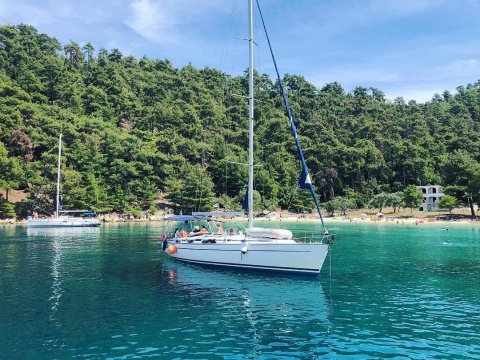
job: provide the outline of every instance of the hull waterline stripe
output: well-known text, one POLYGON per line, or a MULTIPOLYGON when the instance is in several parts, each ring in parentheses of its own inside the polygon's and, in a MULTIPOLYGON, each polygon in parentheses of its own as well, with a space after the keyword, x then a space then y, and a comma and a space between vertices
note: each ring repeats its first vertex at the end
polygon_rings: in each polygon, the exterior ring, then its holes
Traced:
POLYGON ((248 264, 238 264, 226 263, 218 262, 193 260, 177 257, 172 257, 175 259, 180 261, 198 264, 221 266, 239 268, 255 269, 284 271, 297 272, 313 274, 313 273, 318 274, 320 271, 320 269, 300 268, 283 267, 271 266, 267 266, 248 264))
MULTIPOLYGON (((241 250, 239 249, 203 249, 199 248, 183 247, 179 247, 181 246, 177 247, 182 250, 203 251, 212 251, 233 252, 237 252, 241 250)), ((272 252, 293 253, 309 253, 312 251, 302 251, 282 250, 264 250, 250 249, 247 251, 252 252, 272 252)), ((206 245, 201 245, 204 246, 206 245)))

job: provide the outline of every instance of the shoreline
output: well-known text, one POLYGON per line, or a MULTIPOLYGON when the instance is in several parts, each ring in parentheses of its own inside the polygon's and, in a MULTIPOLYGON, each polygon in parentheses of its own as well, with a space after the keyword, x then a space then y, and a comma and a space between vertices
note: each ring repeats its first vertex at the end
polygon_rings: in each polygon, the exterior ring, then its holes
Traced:
MULTIPOLYGON (((463 217, 459 219, 458 214, 443 214, 436 216, 432 215, 420 217, 416 216, 383 216, 379 217, 374 215, 360 216, 348 216, 324 217, 324 223, 360 223, 406 225, 416 225, 449 224, 480 225, 480 216, 473 219, 463 217), (448 219, 449 216, 457 216, 457 218, 448 219)), ((320 222, 320 217, 309 214, 297 214, 271 213, 265 216, 255 218, 255 221, 264 222, 320 222)), ((111 216, 100 216, 100 220, 104 224, 133 223, 145 223, 166 222, 165 217, 171 215, 165 214, 160 216, 153 216, 141 218, 126 218, 111 216)), ((26 226, 26 220, 21 220, 8 219, 4 220, 0 220, 0 226, 18 225, 22 226, 26 226)), ((236 220, 237 221, 248 221, 247 216, 228 219, 223 219, 222 221, 236 220)))

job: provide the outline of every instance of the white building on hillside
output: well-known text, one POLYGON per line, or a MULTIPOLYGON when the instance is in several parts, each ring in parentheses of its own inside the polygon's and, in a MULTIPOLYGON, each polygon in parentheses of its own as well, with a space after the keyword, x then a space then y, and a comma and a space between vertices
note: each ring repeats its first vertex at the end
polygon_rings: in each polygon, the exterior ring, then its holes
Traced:
POLYGON ((443 210, 437 205, 444 195, 442 186, 437 185, 430 185, 426 186, 416 186, 421 191, 423 196, 423 200, 421 205, 419 209, 421 211, 438 211, 443 210))

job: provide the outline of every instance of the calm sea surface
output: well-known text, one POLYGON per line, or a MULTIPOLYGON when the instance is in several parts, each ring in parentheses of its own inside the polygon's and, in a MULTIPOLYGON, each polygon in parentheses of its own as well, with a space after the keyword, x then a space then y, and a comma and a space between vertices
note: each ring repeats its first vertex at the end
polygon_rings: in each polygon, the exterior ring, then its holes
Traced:
MULTIPOLYGON (((159 243, 164 224, 107 225, 96 229, 64 229, 34 230, 23 227, 0 227, 0 359, 140 359, 149 358, 174 359, 315 359, 319 358, 374 359, 480 359, 480 226, 442 225, 419 225, 331 224, 338 236, 319 277, 313 278, 206 268, 178 263, 161 253, 159 243)), ((312 224, 292 223, 287 226, 298 234, 316 227, 312 224)))

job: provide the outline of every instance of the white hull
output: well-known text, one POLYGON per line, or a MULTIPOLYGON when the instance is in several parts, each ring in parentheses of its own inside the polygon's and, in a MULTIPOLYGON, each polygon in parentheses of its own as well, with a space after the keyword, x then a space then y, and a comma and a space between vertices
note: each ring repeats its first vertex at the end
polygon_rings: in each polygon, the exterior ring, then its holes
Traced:
POLYGON ((27 220, 27 226, 30 227, 91 227, 100 226, 100 221, 97 219, 88 219, 68 217, 63 218, 61 217, 59 218, 35 219, 31 219, 27 220))
POLYGON ((169 242, 169 244, 174 244, 176 248, 176 252, 170 255, 178 260, 191 263, 228 267, 295 273, 318 275, 321 269, 328 252, 329 244, 313 243, 280 242, 270 241, 253 240, 244 242, 239 241, 208 243, 169 242))

